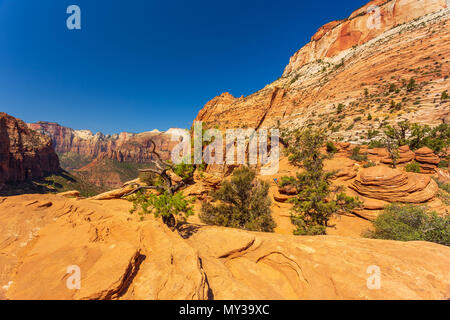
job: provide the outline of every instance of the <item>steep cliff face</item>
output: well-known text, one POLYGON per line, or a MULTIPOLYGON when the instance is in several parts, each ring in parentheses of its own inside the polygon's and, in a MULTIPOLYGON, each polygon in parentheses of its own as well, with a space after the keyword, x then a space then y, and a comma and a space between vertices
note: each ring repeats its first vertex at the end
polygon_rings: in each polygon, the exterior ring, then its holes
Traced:
POLYGON ((311 42, 294 54, 285 70, 284 74, 288 74, 299 69, 306 64, 321 59, 334 57, 356 46, 362 45, 373 39, 396 26, 406 23, 430 13, 438 11, 447 7, 446 0, 425 0, 421 1, 413 0, 374 0, 352 13, 348 19, 332 22, 320 28, 316 34, 311 38, 311 42))
POLYGON ((369 129, 376 129, 383 124, 405 119, 432 125, 450 121, 450 100, 440 101, 441 93, 450 87, 449 70, 450 37, 449 10, 445 0, 397 0, 385 1, 372 1, 352 14, 348 19, 332 22, 320 28, 308 44, 294 54, 281 77, 261 90, 247 97, 235 98, 228 94, 224 94, 208 102, 198 115, 195 121, 203 121, 209 125, 224 128, 249 127, 258 128, 278 126, 292 128, 310 125, 328 127, 331 136, 358 143, 369 129), (413 90, 407 90, 407 84, 412 77, 417 85, 413 90), (359 117, 366 118, 371 113, 371 121, 353 121, 359 117), (393 100, 396 108, 391 108, 393 100))
MULTIPOLYGON (((98 157, 102 159, 109 159, 121 162, 127 162, 144 163, 152 160, 152 156, 149 151, 152 146, 151 141, 155 142, 157 150, 164 159, 169 159, 171 148, 177 143, 171 141, 171 136, 157 131, 147 132, 136 134, 124 132, 112 135, 105 135, 101 133, 94 134, 88 130, 74 130, 55 123, 43 122, 38 122, 27 125, 32 129, 51 138, 55 150, 60 154, 69 154, 81 156, 91 161, 98 157)), ((85 163, 74 164, 69 169, 77 169, 85 165, 85 163)))
POLYGON ((32 129, 51 138, 54 147, 61 159, 61 166, 65 169, 82 176, 84 180, 99 186, 115 188, 121 186, 124 182, 137 177, 139 168, 143 168, 152 161, 154 156, 151 152, 154 142, 156 146, 156 150, 164 161, 170 159, 172 149, 178 142, 172 140, 172 135, 168 133, 163 133, 156 130, 137 134, 124 132, 119 134, 107 135, 100 133, 94 134, 88 130, 74 130, 55 123, 43 122, 27 124, 32 129))
POLYGON ((59 160, 51 144, 51 140, 47 137, 30 130, 24 122, 4 113, 0 113, 0 184, 7 182, 21 182, 35 178, 39 178, 45 175, 57 172, 59 168, 59 160))

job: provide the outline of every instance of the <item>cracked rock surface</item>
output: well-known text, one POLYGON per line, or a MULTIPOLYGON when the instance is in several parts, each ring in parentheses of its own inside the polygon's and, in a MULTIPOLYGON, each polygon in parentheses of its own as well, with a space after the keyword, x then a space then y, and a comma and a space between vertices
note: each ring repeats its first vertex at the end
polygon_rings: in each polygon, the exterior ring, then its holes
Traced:
POLYGON ((426 242, 400 242, 330 236, 307 237, 249 232, 235 229, 187 224, 174 233, 157 220, 149 218, 142 222, 129 213, 130 203, 123 200, 102 201, 71 199, 55 195, 26 195, 0 199, 0 299, 445 299, 449 298, 449 282, 450 248, 426 242), (381 286, 379 290, 368 290, 367 283, 369 266, 379 266, 381 273, 381 286), (79 290, 68 290, 67 283, 72 274, 67 272, 69 266, 79 266, 81 274, 81 286, 79 290))

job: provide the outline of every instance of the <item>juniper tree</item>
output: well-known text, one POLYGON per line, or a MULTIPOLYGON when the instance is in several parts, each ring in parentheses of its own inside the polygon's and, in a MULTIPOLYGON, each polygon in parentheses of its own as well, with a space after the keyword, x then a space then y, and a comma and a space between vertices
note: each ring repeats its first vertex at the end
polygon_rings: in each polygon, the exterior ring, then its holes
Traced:
POLYGON ((327 138, 323 130, 306 129, 304 130, 298 130, 292 133, 287 151, 290 155, 289 158, 292 163, 297 165, 301 164, 305 171, 297 174, 295 179, 291 180, 298 192, 297 196, 290 200, 293 204, 291 220, 297 228, 293 233, 297 235, 310 235, 325 234, 330 218, 335 214, 356 208, 362 204, 357 198, 349 197, 338 189, 331 191, 331 178, 336 174, 333 172, 328 172, 324 171, 324 160, 328 157, 321 153, 321 149, 327 140, 327 138))
POLYGON ((219 204, 205 203, 202 206, 202 211, 200 215, 200 219, 207 224, 218 225, 255 231, 273 232, 276 225, 271 215, 270 205, 271 201, 268 195, 269 184, 256 178, 256 172, 246 167, 234 170, 231 180, 223 182, 220 189, 212 193, 213 201, 219 204))

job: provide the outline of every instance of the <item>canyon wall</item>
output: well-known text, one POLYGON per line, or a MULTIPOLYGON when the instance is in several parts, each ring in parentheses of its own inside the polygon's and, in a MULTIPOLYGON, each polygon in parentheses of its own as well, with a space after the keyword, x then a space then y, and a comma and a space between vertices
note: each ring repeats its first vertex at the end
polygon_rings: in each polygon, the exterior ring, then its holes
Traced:
POLYGON ((450 87, 449 70, 450 41, 449 10, 445 0, 392 0, 388 1, 372 1, 356 11, 347 19, 332 22, 320 28, 310 42, 292 56, 281 77, 250 96, 236 98, 227 92, 211 100, 199 112, 195 120, 204 122, 208 127, 233 128, 268 128, 272 127, 297 128, 311 125, 327 128, 331 137, 355 143, 367 142, 367 130, 375 130, 386 124, 392 124, 402 120, 435 125, 450 121, 450 99, 441 100, 441 93, 450 87), (412 78, 417 85, 413 90, 407 90, 407 84, 412 78))
POLYGON ((107 188, 118 188, 125 182, 138 177, 138 169, 147 168, 154 159, 155 155, 151 152, 155 143, 155 149, 163 160, 169 160, 171 156, 171 150, 179 141, 172 141, 172 136, 169 131, 165 133, 155 130, 138 134, 123 132, 119 134, 107 135, 100 133, 93 134, 90 130, 76 130, 62 126, 56 123, 40 122, 28 124, 29 128, 49 137, 60 158, 61 167, 75 175, 81 177, 88 183, 107 188))
POLYGON ((51 138, 54 148, 58 154, 64 154, 68 153, 83 156, 90 160, 100 157, 123 162, 128 162, 144 163, 152 160, 152 156, 149 151, 152 146, 151 141, 155 142, 157 150, 164 159, 169 159, 171 149, 176 143, 171 141, 171 135, 167 135, 156 130, 137 134, 124 132, 112 135, 105 135, 100 132, 95 134, 88 130, 76 130, 53 123, 41 121, 27 125, 32 129, 51 138))
POLYGON ((0 113, 0 184, 7 182, 21 182, 35 178, 40 178, 47 174, 56 173, 59 169, 59 161, 57 155, 52 147, 50 138, 30 130, 24 122, 4 113, 0 113))

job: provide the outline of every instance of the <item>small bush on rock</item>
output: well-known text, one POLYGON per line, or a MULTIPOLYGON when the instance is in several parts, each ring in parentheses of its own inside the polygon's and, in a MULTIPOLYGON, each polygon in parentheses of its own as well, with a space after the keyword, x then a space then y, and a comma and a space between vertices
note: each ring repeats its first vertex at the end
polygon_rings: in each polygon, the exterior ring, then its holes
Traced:
POLYGON ((147 194, 143 192, 139 192, 134 195, 130 196, 129 200, 133 202, 133 206, 129 213, 138 213, 141 217, 141 221, 145 215, 152 214, 157 218, 162 216, 164 223, 169 218, 177 216, 184 220, 194 214, 192 204, 195 199, 186 199, 182 193, 177 193, 173 195, 166 193, 160 195, 152 194, 147 194))
POLYGON ((450 246, 450 216, 443 217, 439 216, 434 212, 429 213, 425 207, 410 205, 391 204, 384 211, 374 222, 375 230, 366 232, 366 237, 377 239, 382 239, 404 241, 427 241, 450 246))
POLYGON ((421 172, 421 168, 419 164, 416 162, 414 161, 405 166, 405 170, 408 172, 420 173, 421 172))
POLYGON ((276 225, 271 215, 270 205, 271 201, 268 195, 269 187, 268 183, 256 179, 256 175, 254 171, 246 167, 234 171, 230 182, 227 181, 223 182, 221 188, 212 194, 214 201, 221 201, 216 205, 209 203, 202 204, 202 211, 200 215, 200 219, 207 224, 217 225, 254 231, 273 232, 276 225))

